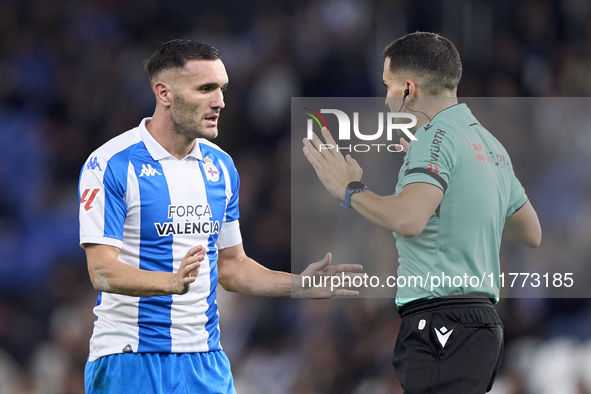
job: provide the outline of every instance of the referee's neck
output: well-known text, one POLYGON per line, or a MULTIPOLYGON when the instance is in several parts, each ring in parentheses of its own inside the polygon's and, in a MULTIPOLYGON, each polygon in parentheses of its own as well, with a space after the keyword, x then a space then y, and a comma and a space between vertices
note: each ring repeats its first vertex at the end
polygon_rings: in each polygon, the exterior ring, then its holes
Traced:
POLYGON ((426 97, 416 97, 416 105, 410 107, 417 118, 417 122, 416 129, 417 129, 430 122, 437 114, 446 109, 459 103, 456 95, 452 96, 426 97), (417 112, 419 111, 424 113, 417 112))

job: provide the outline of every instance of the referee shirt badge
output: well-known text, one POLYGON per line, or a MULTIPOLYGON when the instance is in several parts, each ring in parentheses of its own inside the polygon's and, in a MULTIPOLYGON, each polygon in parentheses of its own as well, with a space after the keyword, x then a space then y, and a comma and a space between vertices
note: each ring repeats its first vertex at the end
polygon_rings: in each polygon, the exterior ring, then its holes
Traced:
POLYGON ((472 142, 472 146, 475 153, 474 154, 479 163, 485 163, 486 161, 485 151, 484 150, 482 144, 472 142))
POLYGON ((217 168, 213 163, 213 161, 209 158, 207 157, 203 159, 203 166, 207 179, 212 182, 217 182, 219 179, 219 172, 217 168))

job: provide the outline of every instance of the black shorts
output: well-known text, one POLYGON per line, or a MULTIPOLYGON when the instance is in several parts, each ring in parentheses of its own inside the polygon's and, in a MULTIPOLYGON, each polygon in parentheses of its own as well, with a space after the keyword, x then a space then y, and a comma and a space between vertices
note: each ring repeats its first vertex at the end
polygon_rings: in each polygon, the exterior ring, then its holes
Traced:
POLYGON ((481 394, 489 391, 492 387, 501 362, 503 351, 503 326, 497 313, 489 299, 481 298, 436 298, 438 299, 416 301, 399 309, 402 321, 394 352, 393 365, 398 378, 403 387, 405 394, 427 394, 431 393, 446 394, 481 394))

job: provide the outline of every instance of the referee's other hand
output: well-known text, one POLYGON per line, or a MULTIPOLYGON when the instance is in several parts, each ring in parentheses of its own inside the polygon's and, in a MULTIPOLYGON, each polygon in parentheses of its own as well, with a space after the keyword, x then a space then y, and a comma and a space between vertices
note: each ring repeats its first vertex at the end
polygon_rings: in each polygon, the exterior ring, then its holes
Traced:
POLYGON ((400 146, 401 144, 403 148, 403 152, 407 153, 410 145, 410 143, 403 138, 400 138, 400 146))

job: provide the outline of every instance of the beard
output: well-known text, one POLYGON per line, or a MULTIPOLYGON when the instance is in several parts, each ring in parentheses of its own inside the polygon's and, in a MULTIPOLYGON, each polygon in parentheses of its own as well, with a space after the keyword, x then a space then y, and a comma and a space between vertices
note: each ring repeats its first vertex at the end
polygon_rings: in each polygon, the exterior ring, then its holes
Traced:
POLYGON ((188 141, 191 141, 197 138, 205 138, 209 140, 212 140, 217 137, 217 128, 206 131, 202 124, 202 117, 196 115, 195 107, 186 103, 185 99, 181 96, 174 96, 173 100, 174 106, 171 116, 174 131, 180 136, 188 141))

